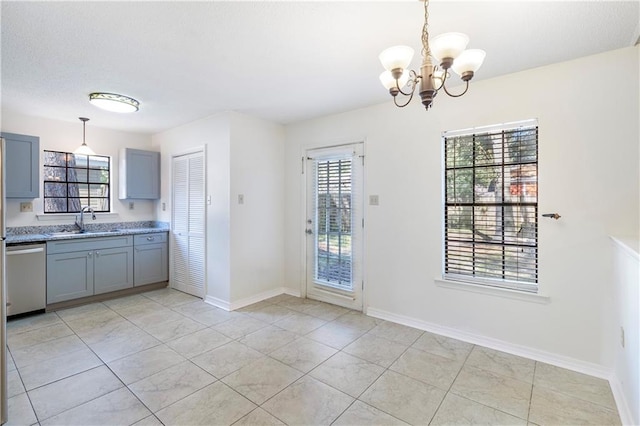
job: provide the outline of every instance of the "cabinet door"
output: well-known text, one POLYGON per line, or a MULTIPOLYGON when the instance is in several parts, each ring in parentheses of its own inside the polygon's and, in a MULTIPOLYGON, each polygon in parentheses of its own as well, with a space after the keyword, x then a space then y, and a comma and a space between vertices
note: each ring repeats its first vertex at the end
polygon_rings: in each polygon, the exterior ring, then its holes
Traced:
POLYGON ((133 252, 132 247, 123 247, 119 248, 101 249, 94 250, 94 293, 99 294, 133 287, 133 252))
POLYGON ((166 281, 168 280, 168 276, 167 243, 160 244, 150 244, 135 247, 134 254, 134 285, 136 286, 166 281))
POLYGON ((47 304, 60 302, 93 295, 94 293, 93 280, 93 251, 82 251, 76 252, 47 255, 47 304))
POLYGON ((38 137, 14 134, 10 133, 2 133, 0 134, 5 140, 5 172, 6 198, 38 198, 40 185, 39 178, 39 162, 40 154, 38 137))
POLYGON ((127 148, 120 151, 120 199, 158 199, 160 196, 160 154, 157 152, 132 149, 127 148))

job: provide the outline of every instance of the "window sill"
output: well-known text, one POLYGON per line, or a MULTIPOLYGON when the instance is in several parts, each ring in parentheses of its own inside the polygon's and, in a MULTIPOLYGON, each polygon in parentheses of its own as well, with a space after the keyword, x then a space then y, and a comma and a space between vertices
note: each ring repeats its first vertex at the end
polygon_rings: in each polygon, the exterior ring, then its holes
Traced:
POLYGON ((542 304, 546 304, 550 303, 550 296, 509 289, 476 284, 471 282, 458 281, 444 278, 435 278, 434 281, 439 287, 476 293, 512 299, 542 304))
MULTIPOLYGON (((50 221, 71 220, 75 220, 79 213, 55 213, 47 214, 41 213, 36 215, 37 221, 50 221)), ((114 219, 119 218, 119 214, 114 212, 108 213, 96 213, 95 212, 97 219, 114 219)))

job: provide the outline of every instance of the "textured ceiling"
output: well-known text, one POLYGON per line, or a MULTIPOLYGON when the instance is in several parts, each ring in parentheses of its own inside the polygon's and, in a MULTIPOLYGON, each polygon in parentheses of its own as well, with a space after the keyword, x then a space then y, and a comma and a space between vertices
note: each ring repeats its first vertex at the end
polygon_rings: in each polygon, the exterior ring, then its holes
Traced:
MULTIPOLYGON (((149 133, 162 131, 222 111, 233 110, 280 123, 289 123, 391 100, 377 79, 382 69, 377 57, 384 48, 398 44, 408 44, 418 52, 411 67, 419 67, 420 36, 423 19, 422 3, 414 0, 385 2, 42 2, 1 2, 1 82, 2 108, 31 115, 76 122, 79 116, 90 117, 94 126, 149 133), (115 92, 134 97, 142 103, 139 113, 124 115, 105 112, 87 103, 89 93, 95 91, 115 92)), ((430 6, 430 35, 456 30, 470 35, 470 47, 487 50, 487 58, 475 78, 479 80, 632 45, 638 40, 639 2, 595 1, 433 1, 430 6)))

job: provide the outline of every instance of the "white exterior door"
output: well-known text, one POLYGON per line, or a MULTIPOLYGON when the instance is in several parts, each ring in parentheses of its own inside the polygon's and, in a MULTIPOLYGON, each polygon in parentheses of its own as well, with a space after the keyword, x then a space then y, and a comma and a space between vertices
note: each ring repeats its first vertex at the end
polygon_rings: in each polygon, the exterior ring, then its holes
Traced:
POLYGON ((172 251, 171 286, 176 289, 203 298, 205 294, 205 168, 205 159, 203 150, 193 153, 173 157, 172 162, 172 251))
POLYGON ((307 187, 306 242, 306 297, 362 311, 362 285, 363 187, 363 143, 308 151, 305 170, 307 187))

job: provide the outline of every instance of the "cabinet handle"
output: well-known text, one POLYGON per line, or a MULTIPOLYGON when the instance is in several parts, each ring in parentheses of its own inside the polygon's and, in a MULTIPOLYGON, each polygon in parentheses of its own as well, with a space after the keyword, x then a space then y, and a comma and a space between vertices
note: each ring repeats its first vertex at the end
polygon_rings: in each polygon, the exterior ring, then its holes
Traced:
POLYGON ((88 252, 88 257, 92 257, 93 253, 92 252, 88 252))
POLYGON ((146 240, 149 241, 154 241, 155 239, 155 237, 147 237, 146 240))
POLYGON ((99 251, 96 251, 95 254, 97 256, 101 255, 100 254, 99 251))

